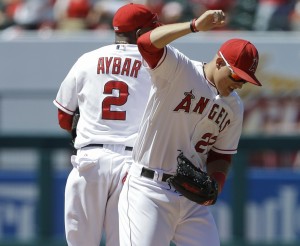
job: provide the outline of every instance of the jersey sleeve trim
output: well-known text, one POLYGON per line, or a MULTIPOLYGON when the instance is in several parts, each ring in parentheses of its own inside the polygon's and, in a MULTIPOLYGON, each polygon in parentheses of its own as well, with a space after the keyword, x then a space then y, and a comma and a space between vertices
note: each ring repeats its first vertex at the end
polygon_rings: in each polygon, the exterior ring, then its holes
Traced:
POLYGON ((70 115, 73 115, 74 113, 74 111, 68 109, 63 106, 58 102, 55 100, 53 102, 55 106, 64 112, 70 115))
POLYGON ((167 48, 164 48, 164 52, 163 55, 159 61, 154 69, 158 68, 164 61, 166 59, 167 53, 167 48))
POLYGON ((213 150, 216 152, 223 154, 233 154, 237 153, 237 149, 220 149, 213 146, 212 149, 213 150))

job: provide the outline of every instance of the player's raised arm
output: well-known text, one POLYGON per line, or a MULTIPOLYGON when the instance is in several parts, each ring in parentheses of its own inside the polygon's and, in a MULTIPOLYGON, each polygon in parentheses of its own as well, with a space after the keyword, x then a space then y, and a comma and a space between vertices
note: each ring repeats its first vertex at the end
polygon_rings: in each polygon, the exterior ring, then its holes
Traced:
POLYGON ((225 13, 221 10, 208 10, 199 17, 194 19, 189 22, 170 24, 161 26, 153 30, 150 35, 150 39, 152 44, 157 48, 162 48, 173 41, 188 34, 192 32, 205 31, 211 30, 215 28, 223 26, 225 23, 225 13))

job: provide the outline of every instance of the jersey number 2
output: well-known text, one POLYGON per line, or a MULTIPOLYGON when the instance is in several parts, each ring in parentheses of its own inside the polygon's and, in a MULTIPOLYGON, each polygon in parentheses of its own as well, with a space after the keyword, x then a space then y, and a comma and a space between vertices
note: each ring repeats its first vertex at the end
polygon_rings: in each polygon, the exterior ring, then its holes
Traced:
POLYGON ((125 82, 119 81, 108 81, 104 86, 104 90, 103 94, 112 94, 113 90, 118 90, 120 95, 116 96, 109 96, 105 97, 102 103, 102 119, 107 120, 126 120, 126 111, 112 111, 111 108, 112 105, 116 106, 120 106, 124 105, 127 101, 128 96, 129 94, 128 90, 128 86, 125 82))

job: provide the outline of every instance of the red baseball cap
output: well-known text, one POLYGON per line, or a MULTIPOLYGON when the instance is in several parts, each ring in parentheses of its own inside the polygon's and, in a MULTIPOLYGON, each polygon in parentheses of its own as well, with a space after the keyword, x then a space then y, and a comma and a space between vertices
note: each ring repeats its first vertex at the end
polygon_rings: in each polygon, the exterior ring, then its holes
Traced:
POLYGON ((222 44, 219 50, 219 53, 225 61, 232 69, 237 75, 246 81, 251 83, 255 85, 261 86, 262 85, 256 77, 255 72, 257 68, 259 60, 259 55, 257 50, 254 45, 250 42, 246 40, 240 39, 231 39, 222 44))
POLYGON ((157 14, 152 13, 146 6, 139 4, 130 3, 126 5, 125 5, 118 9, 114 16, 113 21, 113 23, 114 31, 118 33, 125 32, 135 31, 136 30, 145 27, 154 27, 152 28, 159 26, 158 18, 157 14))

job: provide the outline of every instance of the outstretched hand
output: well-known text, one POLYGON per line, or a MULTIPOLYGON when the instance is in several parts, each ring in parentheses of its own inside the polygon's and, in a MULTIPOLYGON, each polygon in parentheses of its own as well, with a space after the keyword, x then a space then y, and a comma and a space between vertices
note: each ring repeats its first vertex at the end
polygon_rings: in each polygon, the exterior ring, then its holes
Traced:
POLYGON ((195 22, 195 26, 198 31, 206 31, 210 30, 214 28, 223 26, 225 23, 225 13, 221 10, 208 10, 200 16, 195 22))

